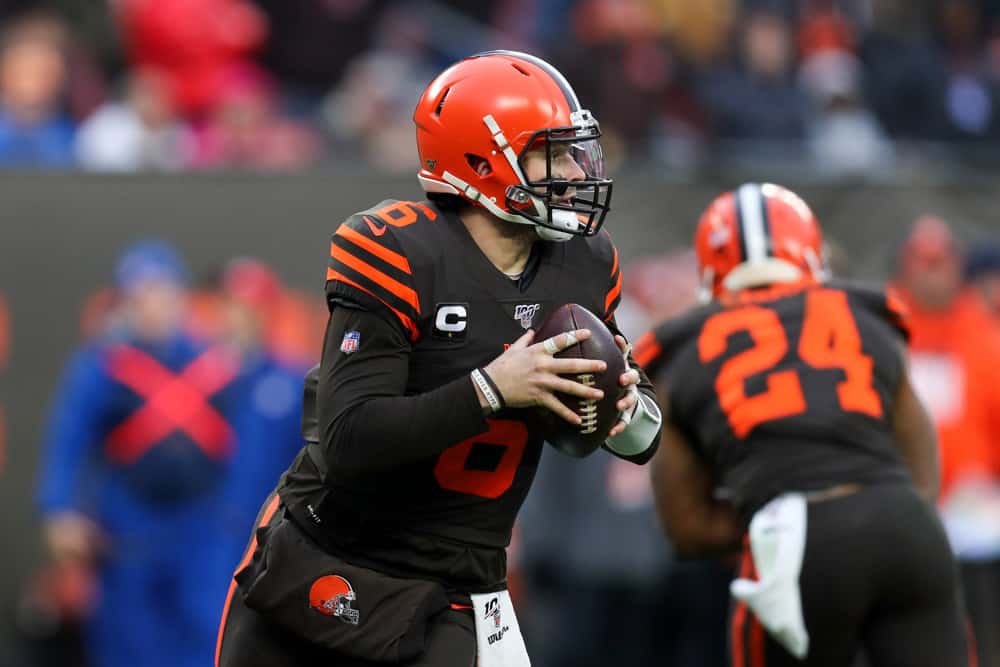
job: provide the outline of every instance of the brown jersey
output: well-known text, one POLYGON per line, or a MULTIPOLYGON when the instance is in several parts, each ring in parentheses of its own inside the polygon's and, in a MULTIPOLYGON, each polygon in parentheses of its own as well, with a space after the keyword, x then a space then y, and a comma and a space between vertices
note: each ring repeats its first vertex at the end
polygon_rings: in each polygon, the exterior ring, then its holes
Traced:
MULTIPOLYGON (((405 397, 432 396, 435 391, 467 378, 471 370, 488 364, 531 326, 538 326, 552 309, 573 301, 589 309, 615 329, 613 316, 622 286, 616 251, 607 233, 560 243, 537 242, 523 278, 515 282, 498 271, 481 251, 455 213, 429 202, 388 201, 348 219, 333 235, 326 293, 334 311, 359 310, 335 315, 328 330, 323 367, 332 369, 330 383, 352 372, 378 373, 381 356, 400 353, 405 357, 405 397)), ((525 410, 506 409, 486 420, 484 426, 457 443, 440 434, 425 438, 428 454, 415 460, 385 461, 379 470, 347 475, 323 445, 312 445, 295 461, 278 492, 298 522, 323 544, 356 562, 403 575, 436 578, 464 591, 494 586, 505 579, 505 554, 515 518, 533 479, 544 443, 525 410)), ((426 410, 457 410, 456 406, 430 402, 426 410)), ((389 451, 385 443, 371 442, 371 452, 389 451)), ((482 421, 477 403, 470 419, 482 421)), ((469 381, 459 391, 475 392, 469 381)), ((348 402, 344 410, 359 409, 348 402)))
POLYGON ((781 492, 816 490, 847 482, 870 483, 909 477, 895 443, 891 420, 893 399, 903 376, 902 341, 906 334, 900 307, 879 290, 833 283, 806 287, 742 293, 741 300, 715 302, 662 325, 638 341, 636 357, 655 381, 663 383, 671 421, 683 432, 698 454, 719 473, 719 482, 746 517, 781 492))

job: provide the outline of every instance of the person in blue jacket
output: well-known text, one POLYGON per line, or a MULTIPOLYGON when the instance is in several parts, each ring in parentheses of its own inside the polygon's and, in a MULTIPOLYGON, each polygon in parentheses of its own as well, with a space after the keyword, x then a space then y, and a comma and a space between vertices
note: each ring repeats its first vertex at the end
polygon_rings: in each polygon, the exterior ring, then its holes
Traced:
POLYGON ((114 276, 121 303, 110 318, 107 332, 84 345, 71 359, 55 394, 48 425, 38 493, 46 542, 54 560, 81 559, 93 565, 100 593, 84 629, 87 658, 94 667, 138 666, 200 667, 211 664, 219 614, 227 590, 214 574, 219 510, 235 442, 235 430, 227 419, 229 397, 240 371, 238 358, 222 346, 206 346, 184 333, 187 273, 177 252, 164 242, 144 241, 129 248, 119 260, 114 276))
POLYGON ((227 584, 244 551, 258 511, 303 444, 300 425, 304 378, 311 360, 299 359, 283 354, 272 335, 284 289, 273 271, 259 260, 242 257, 228 262, 222 274, 220 287, 222 324, 221 331, 224 342, 240 359, 241 371, 234 385, 238 388, 228 416, 236 434, 237 446, 227 480, 223 503, 224 511, 220 534, 224 542, 221 579, 227 584))

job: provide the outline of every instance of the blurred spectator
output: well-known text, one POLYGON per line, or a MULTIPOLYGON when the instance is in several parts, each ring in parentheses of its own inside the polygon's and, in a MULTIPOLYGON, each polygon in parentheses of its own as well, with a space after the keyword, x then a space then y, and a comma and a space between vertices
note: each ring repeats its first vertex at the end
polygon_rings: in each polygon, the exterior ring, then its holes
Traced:
POLYGON ((374 32, 387 0, 325 0, 317 2, 290 2, 286 0, 254 0, 266 17, 270 26, 270 37, 262 51, 261 62, 279 79, 295 100, 307 102, 318 100, 339 82, 349 63, 371 46, 374 32))
POLYGON ((979 664, 985 667, 1000 664, 1000 647, 996 630, 1000 621, 1000 417, 1000 396, 993 372, 1000 361, 1000 333, 978 294, 963 289, 961 251, 949 227, 937 217, 923 217, 915 223, 900 251, 895 269, 895 286, 911 312, 910 366, 914 387, 926 405, 938 429, 942 475, 940 507, 943 521, 961 565, 967 605, 978 644, 979 664))
POLYGON ((679 101, 676 110, 666 102, 670 94, 677 92, 679 72, 673 55, 662 38, 662 27, 652 6, 643 0, 585 0, 576 5, 570 15, 574 39, 561 39, 551 44, 553 62, 575 85, 576 94, 593 111, 600 122, 606 151, 612 166, 625 149, 631 157, 646 157, 650 151, 648 137, 655 126, 679 134, 685 132, 684 103, 679 101), (661 110, 667 115, 659 125, 661 110))
POLYGON ((986 27, 983 23, 982 3, 971 0, 943 0, 938 3, 939 23, 947 73, 944 94, 944 105, 950 129, 950 139, 967 140, 980 140, 988 136, 996 138, 1000 132, 1000 110, 997 103, 997 86, 1000 81, 1000 64, 987 60, 985 47, 986 27))
POLYGON ((66 83, 66 66, 65 53, 67 38, 65 28, 59 20, 47 14, 30 14, 19 19, 6 27, 0 40, 0 166, 17 167, 63 167, 72 164, 73 123, 61 110, 62 97, 66 83))
POLYGON ((383 14, 377 30, 373 48, 354 59, 346 69, 340 86, 331 93, 325 103, 325 116, 335 140, 342 145, 359 149, 370 165, 389 171, 409 171, 418 161, 412 138, 414 130, 412 118, 414 106, 424 87, 434 76, 428 49, 431 26, 412 6, 400 5, 383 14))
POLYGON ((970 248, 966 258, 965 273, 966 280, 978 290, 986 307, 996 318, 1000 318, 1000 242, 989 240, 978 244, 970 248))
POLYGON ((687 0, 649 0, 654 10, 659 13, 665 33, 683 59, 700 66, 709 66, 717 63, 724 55, 728 46, 728 40, 732 32, 740 3, 736 0, 705 0, 698 2, 691 2, 687 0))
POLYGON ((277 102, 275 85, 267 73, 251 64, 230 69, 220 81, 216 99, 204 125, 197 130, 196 151, 191 165, 200 168, 245 168, 263 170, 292 169, 302 167, 315 161, 319 156, 321 148, 320 139, 310 128, 280 116, 277 102))
POLYGON ((47 547, 55 563, 75 562, 92 569, 98 580, 98 593, 86 622, 84 636, 88 660, 94 667, 134 665, 202 666, 211 663, 218 620, 227 585, 215 568, 217 552, 218 504, 233 445, 232 428, 223 417, 227 390, 238 373, 237 359, 220 348, 208 349, 183 333, 186 272, 176 252, 167 244, 152 241, 135 244, 120 258, 115 271, 116 289, 122 294, 112 330, 85 345, 71 360, 53 402, 38 493, 47 547))
POLYGON ((168 82, 161 72, 151 68, 134 70, 128 78, 126 97, 123 102, 108 102, 96 111, 79 129, 76 141, 76 154, 79 164, 86 169, 101 171, 176 170, 189 164, 194 148, 194 139, 191 131, 175 112, 168 82))
POLYGON ((303 444, 300 430, 302 395, 307 365, 291 363, 278 358, 268 344, 268 334, 280 306, 283 288, 274 272, 258 260, 239 258, 228 263, 221 280, 222 312, 222 340, 240 360, 240 373, 233 383, 239 394, 226 415, 236 434, 236 451, 226 484, 221 532, 225 550, 220 575, 225 582, 232 575, 246 546, 246 537, 252 530, 254 520, 262 504, 303 444))
POLYGON ((799 73, 800 84, 809 96, 813 108, 808 134, 813 161, 819 171, 832 175, 859 175, 872 174, 891 166, 891 147, 875 116, 865 105, 862 96, 863 66, 855 56, 855 41, 854 29, 830 0, 828 5, 816 2, 802 20, 798 37, 801 62, 799 73))
POLYGON ((915 139, 941 139, 945 131, 941 95, 944 70, 939 56, 932 47, 924 19, 926 15, 924 3, 907 0, 876 0, 871 3, 872 21, 860 42, 860 58, 866 67, 865 94, 884 129, 892 138, 915 139))
POLYGON ((709 113, 716 136, 724 139, 783 142, 801 140, 805 137, 807 118, 807 101, 801 89, 797 87, 794 76, 795 50, 791 28, 786 18, 767 9, 757 9, 742 18, 738 34, 739 56, 735 65, 706 73, 701 90, 703 103, 709 113))
POLYGON ((169 83, 177 110, 189 117, 198 118, 214 107, 230 70, 235 65, 250 64, 254 51, 263 44, 267 33, 265 17, 247 0, 119 0, 114 3, 129 61, 133 68, 157 68, 164 72, 169 83))
POLYGON ((915 384, 940 429, 942 453, 942 500, 946 500, 953 487, 967 477, 993 477, 997 472, 997 449, 1000 445, 1000 424, 991 412, 997 406, 992 403, 992 366, 1000 357, 995 328, 989 325, 989 315, 976 294, 963 290, 961 252, 949 227, 937 217, 923 217, 916 222, 900 252, 895 272, 894 284, 912 312, 911 365, 915 384))

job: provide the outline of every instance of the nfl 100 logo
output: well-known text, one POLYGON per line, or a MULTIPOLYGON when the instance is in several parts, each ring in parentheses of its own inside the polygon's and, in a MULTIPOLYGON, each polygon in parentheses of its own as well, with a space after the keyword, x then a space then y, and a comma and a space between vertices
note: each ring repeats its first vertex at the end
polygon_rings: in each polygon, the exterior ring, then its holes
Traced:
POLYGON ((360 335, 359 331, 354 330, 346 332, 342 340, 340 347, 340 351, 346 354, 350 354, 355 352, 359 349, 360 335))
POLYGON ((532 325, 534 317, 541 307, 541 304, 536 303, 534 304, 520 304, 515 306, 514 314, 514 318, 520 322, 521 326, 525 329, 529 329, 532 325))

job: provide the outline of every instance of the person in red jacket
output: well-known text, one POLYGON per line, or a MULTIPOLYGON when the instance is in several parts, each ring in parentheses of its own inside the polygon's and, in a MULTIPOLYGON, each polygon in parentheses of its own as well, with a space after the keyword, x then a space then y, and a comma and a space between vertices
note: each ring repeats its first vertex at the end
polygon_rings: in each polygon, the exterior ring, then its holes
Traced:
POLYGON ((266 19, 254 5, 246 0, 121 0, 118 4, 117 19, 122 31, 129 61, 133 67, 146 67, 163 71, 169 79, 177 108, 188 117, 200 117, 215 105, 221 84, 226 78, 231 67, 249 62, 251 54, 264 43, 267 33, 266 19))
POLYGON ((893 283, 899 297, 909 309, 911 333, 909 359, 914 386, 932 416, 938 432, 941 464, 940 510, 954 550, 960 562, 969 616, 974 630, 981 666, 1000 665, 1000 640, 994 628, 1000 626, 1000 611, 997 607, 997 578, 1000 574, 1000 528, 995 517, 1000 516, 1000 395, 994 374, 1000 359, 1000 335, 994 317, 975 288, 963 286, 962 249, 948 225, 937 217, 924 216, 915 222, 898 255, 893 283))
POLYGON ((941 501, 946 502, 959 485, 972 479, 996 478, 1000 470, 1000 412, 1000 396, 994 388, 993 366, 1000 358, 1000 337, 981 298, 970 290, 963 289, 961 252, 949 227, 937 217, 923 217, 915 223, 901 250, 893 282, 897 294, 911 312, 910 361, 916 387, 931 413, 939 431, 942 467, 941 501))

